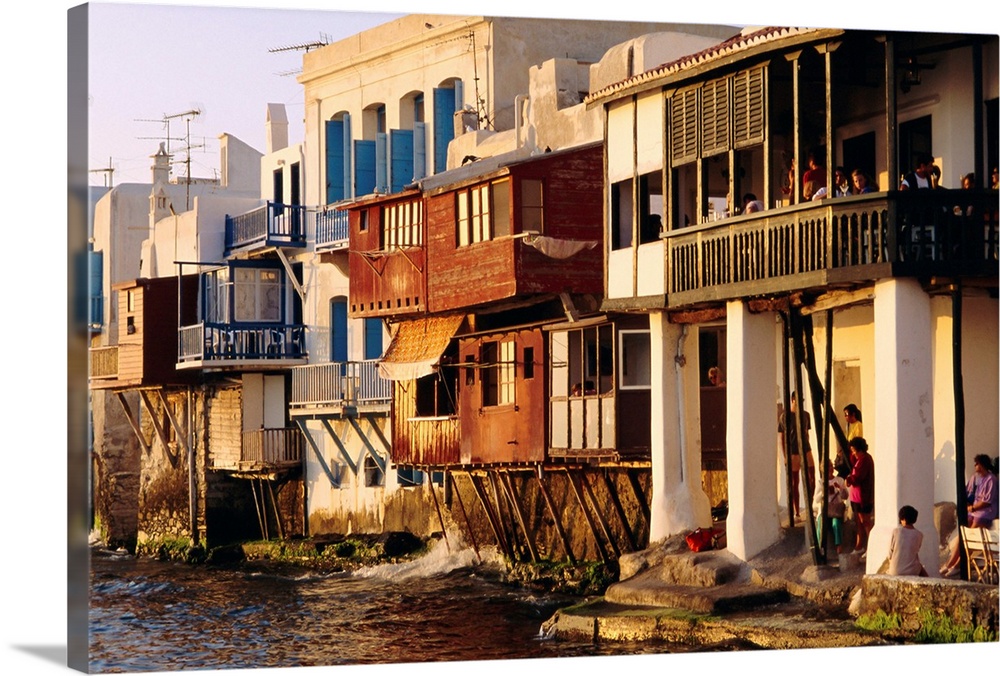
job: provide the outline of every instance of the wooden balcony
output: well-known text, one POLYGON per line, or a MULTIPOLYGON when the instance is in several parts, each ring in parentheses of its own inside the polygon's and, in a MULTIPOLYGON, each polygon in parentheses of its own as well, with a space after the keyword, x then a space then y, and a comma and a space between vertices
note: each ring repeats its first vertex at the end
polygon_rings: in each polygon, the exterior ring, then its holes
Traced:
POLYGON ((287 428, 265 428, 243 432, 238 456, 221 452, 211 452, 208 457, 211 469, 237 472, 258 473, 296 469, 301 466, 303 447, 303 437, 297 426, 287 428))
POLYGON ((328 209, 316 214, 316 235, 315 248, 317 252, 347 249, 349 245, 349 212, 333 209, 328 209))
POLYGON ((463 462, 461 451, 461 422, 457 416, 440 416, 436 417, 419 417, 394 421, 393 460, 394 464, 421 466, 427 467, 455 465, 463 462))
POLYGON ((996 191, 939 190, 879 193, 831 199, 732 218, 670 232, 664 237, 667 269, 667 306, 680 307, 739 298, 852 285, 892 276, 945 277, 996 277, 998 269, 998 204, 996 191))
POLYGON ((117 378, 119 370, 119 345, 95 348, 90 348, 89 353, 90 357, 89 362, 89 380, 113 379, 117 378))
POLYGON ((225 227, 225 256, 238 250, 242 250, 275 246, 280 247, 306 247, 306 210, 304 206, 268 202, 265 206, 237 216, 226 216, 225 227))
POLYGON ((331 362, 298 366, 292 369, 292 392, 289 404, 292 415, 326 409, 335 409, 341 412, 345 409, 388 411, 392 397, 392 382, 380 377, 377 359, 352 362, 331 362))
POLYGON ((232 367, 283 368, 304 363, 306 356, 304 344, 304 326, 300 324, 254 324, 246 323, 232 324, 200 323, 194 325, 181 327, 178 332, 178 369, 228 366, 232 367))

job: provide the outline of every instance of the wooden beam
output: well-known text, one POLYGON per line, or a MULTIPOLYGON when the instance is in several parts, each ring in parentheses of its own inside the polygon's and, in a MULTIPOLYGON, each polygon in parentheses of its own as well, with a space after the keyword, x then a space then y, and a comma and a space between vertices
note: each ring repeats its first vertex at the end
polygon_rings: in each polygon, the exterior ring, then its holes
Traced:
POLYGON ((639 504, 640 509, 648 525, 651 521, 651 511, 649 503, 638 480, 638 478, 634 470, 627 470, 626 474, 634 494, 639 504))
POLYGON ((612 501, 612 505, 618 517, 626 536, 629 545, 630 551, 637 551, 637 546, 636 538, 632 531, 628 522, 628 519, 620 499, 616 486, 610 476, 609 472, 606 468, 603 472, 604 483, 612 501))
POLYGON ((168 421, 175 431, 175 436, 186 456, 189 450, 186 438, 187 436, 187 430, 182 430, 174 414, 169 405, 161 387, 156 389, 157 394, 167 416, 168 421))
POLYGON ((115 391, 115 395, 118 400, 133 431, 143 451, 148 455, 151 451, 151 446, 145 439, 141 431, 139 424, 124 397, 124 393, 115 391))
POLYGON ((367 449, 384 475, 386 471, 386 460, 376 449, 360 426, 355 418, 351 417, 346 417, 347 421, 354 429, 357 433, 360 439, 367 449))
POLYGON ((496 472, 492 470, 487 470, 486 475, 489 480, 493 495, 498 524, 507 542, 512 555, 519 555, 519 544, 516 537, 516 530, 512 527, 508 532, 507 523, 501 501, 501 490, 498 486, 496 472))
POLYGON ((175 465, 175 458, 171 457, 168 444, 168 438, 165 430, 160 422, 153 406, 149 399, 148 394, 143 390, 139 391, 142 402, 145 403, 151 422, 168 458, 175 465))
POLYGON ((469 477, 475 491, 483 507, 499 548, 506 558, 513 559, 512 553, 490 505, 481 482, 481 477, 470 473, 469 477))
POLYGON ((801 315, 809 315, 835 309, 874 302, 874 287, 868 286, 857 290, 837 290, 825 293, 819 296, 811 302, 799 308, 801 315))
MULTIPOLYGON (((480 554, 478 545, 472 525, 464 505, 461 495, 461 491, 456 487, 453 492, 457 499, 462 516, 468 530, 470 539, 478 561, 482 563, 482 558, 480 554)), ((456 479, 452 479, 457 481, 457 474, 452 474, 456 479)))
POLYGON ((531 557, 532 563, 537 563, 539 559, 533 539, 529 531, 525 517, 518 500, 518 496, 514 488, 509 472, 505 472, 499 473, 500 481, 504 488, 512 510, 524 534, 527 548, 531 557))
POLYGON ((306 303, 306 291, 300 283, 296 276, 290 263, 281 247, 274 247, 285 270, 287 277, 290 281, 304 306, 306 303))
POLYGON ((607 565, 612 563, 602 543, 592 516, 587 508, 581 487, 579 477, 568 469, 566 472, 568 479, 590 529, 595 541, 603 562, 607 565))
POLYGON ((431 472, 426 473, 428 488, 432 496, 435 508, 442 531, 442 534, 446 544, 446 547, 449 553, 451 552, 450 545, 447 534, 447 529, 445 524, 440 506, 433 483, 432 474, 431 472))
POLYGON ((339 488, 340 484, 339 480, 333 474, 322 455, 316 443, 308 429, 306 422, 300 418, 296 418, 295 422, 312 449, 323 471, 330 482, 331 487, 339 488))
POLYGON ((388 419, 386 416, 379 416, 371 413, 367 413, 360 416, 363 420, 367 421, 382 445, 387 458, 391 455, 391 444, 380 427, 376 419, 380 417, 388 419))
POLYGON ((606 538, 614 553, 616 558, 620 557, 620 548, 618 547, 616 539, 602 510, 601 505, 596 499, 589 481, 587 479, 587 471, 580 472, 580 479, 581 483, 597 517, 599 523, 606 538))
POLYGON ((699 310, 672 311, 668 312, 668 321, 673 324, 700 324, 719 320, 726 318, 726 308, 724 306, 699 310))
POLYGON ((357 464, 349 454, 346 448, 327 418, 321 418, 320 421, 323 425, 333 441, 338 448, 342 456, 354 475, 358 476, 358 468, 357 464))
POLYGON ((564 547, 568 562, 572 565, 576 565, 576 559, 573 553, 570 541, 563 527, 559 514, 555 508, 553 501, 550 494, 540 473, 536 472, 535 476, 539 486, 540 492, 552 516, 555 527, 564 547))

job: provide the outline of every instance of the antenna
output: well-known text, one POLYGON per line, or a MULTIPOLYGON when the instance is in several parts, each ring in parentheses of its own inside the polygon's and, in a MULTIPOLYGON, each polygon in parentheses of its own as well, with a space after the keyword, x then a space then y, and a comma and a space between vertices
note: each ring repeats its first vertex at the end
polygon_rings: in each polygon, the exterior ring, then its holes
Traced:
POLYGON ((111 157, 109 157, 107 168, 95 169, 90 170, 89 173, 101 173, 105 174, 104 178, 105 186, 110 189, 114 187, 113 182, 113 176, 114 170, 111 157))
POLYGON ((312 42, 299 43, 272 48, 268 49, 269 53, 275 53, 289 51, 304 51, 308 52, 314 49, 325 47, 330 44, 330 36, 324 33, 320 33, 320 39, 312 42))

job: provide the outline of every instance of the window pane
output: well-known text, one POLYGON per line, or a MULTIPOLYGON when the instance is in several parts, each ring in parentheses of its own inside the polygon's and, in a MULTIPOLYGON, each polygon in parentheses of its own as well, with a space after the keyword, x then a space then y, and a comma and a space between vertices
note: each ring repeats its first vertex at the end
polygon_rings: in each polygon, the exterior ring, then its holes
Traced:
POLYGON ((622 331, 620 335, 621 388, 648 388, 651 382, 650 373, 650 343, 648 331, 622 331))
POLYGON ((497 181, 492 184, 492 205, 491 216, 493 223, 493 233, 494 237, 501 237, 511 235, 510 216, 510 192, 509 181, 497 181))
POLYGON ((541 232, 543 228, 543 185, 541 180, 533 179, 525 179, 520 182, 521 192, 521 231, 536 231, 541 232))

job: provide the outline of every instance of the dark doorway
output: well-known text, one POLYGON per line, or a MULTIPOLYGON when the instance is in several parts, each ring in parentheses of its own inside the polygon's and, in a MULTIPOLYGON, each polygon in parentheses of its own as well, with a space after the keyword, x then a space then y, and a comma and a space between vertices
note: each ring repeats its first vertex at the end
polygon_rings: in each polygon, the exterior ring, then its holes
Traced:
MULTIPOLYGON (((855 170, 860 170, 868 177, 870 181, 874 181, 876 176, 875 166, 876 158, 876 136, 874 131, 843 140, 843 156, 841 165, 849 175, 855 170)), ((879 190, 886 190, 889 186, 879 186, 879 190)))
MULTIPOLYGON (((899 166, 900 172, 903 176, 914 169, 917 155, 923 153, 933 154, 932 149, 931 126, 931 116, 929 115, 899 124, 899 166)), ((898 188, 898 184, 887 187, 898 188)), ((900 177, 895 177, 890 180, 898 180, 900 177)))

